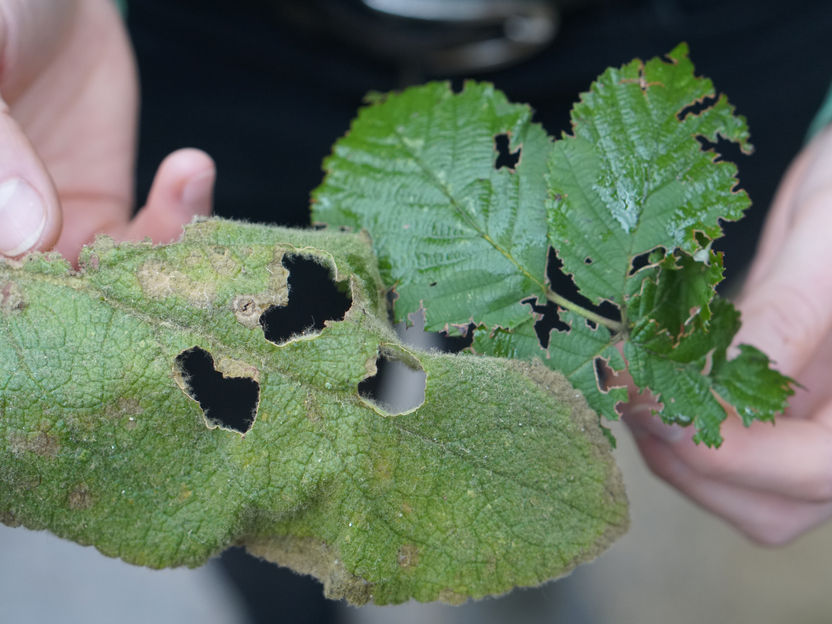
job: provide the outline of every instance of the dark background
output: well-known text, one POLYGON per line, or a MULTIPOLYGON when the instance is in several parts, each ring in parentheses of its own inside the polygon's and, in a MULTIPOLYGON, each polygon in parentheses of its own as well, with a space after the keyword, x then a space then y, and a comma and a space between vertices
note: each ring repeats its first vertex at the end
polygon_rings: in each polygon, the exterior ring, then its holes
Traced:
MULTIPOLYGON (((129 4, 128 23, 138 58, 143 91, 138 168, 137 204, 142 205, 157 165, 170 152, 185 145, 204 149, 217 161, 216 213, 222 216, 294 226, 308 226, 308 195, 322 179, 320 164, 336 139, 345 133, 366 91, 396 89, 418 80, 440 78, 364 52, 348 44, 341 25, 324 18, 306 28, 286 19, 278 1, 136 0, 129 4)), ((728 224, 722 241, 729 280, 739 274, 752 255, 764 216, 782 173, 804 142, 806 129, 832 81, 832 54, 828 53, 832 24, 832 3, 827 1, 719 0, 579 1, 563 14, 561 28, 553 43, 534 58, 508 69, 470 76, 495 83, 513 101, 530 103, 537 112, 537 118, 553 136, 568 128, 568 111, 578 95, 606 67, 666 53, 681 41, 687 41, 698 73, 709 76, 749 122, 756 153, 748 158, 731 149, 727 155, 739 165, 741 182, 755 203, 741 224, 728 224)), ((320 585, 251 559, 236 549, 223 556, 224 567, 247 599, 255 622, 335 622, 334 606, 320 598, 320 585)))

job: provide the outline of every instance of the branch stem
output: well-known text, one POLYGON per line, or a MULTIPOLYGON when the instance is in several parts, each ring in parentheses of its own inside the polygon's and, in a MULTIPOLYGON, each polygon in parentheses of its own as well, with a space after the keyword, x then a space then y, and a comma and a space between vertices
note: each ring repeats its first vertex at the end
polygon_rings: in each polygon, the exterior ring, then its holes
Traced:
POLYGON ((565 298, 548 287, 546 289, 546 296, 548 300, 565 309, 572 311, 581 316, 597 324, 608 328, 611 332, 621 334, 624 329, 624 324, 619 321, 614 320, 598 314, 579 305, 565 298))

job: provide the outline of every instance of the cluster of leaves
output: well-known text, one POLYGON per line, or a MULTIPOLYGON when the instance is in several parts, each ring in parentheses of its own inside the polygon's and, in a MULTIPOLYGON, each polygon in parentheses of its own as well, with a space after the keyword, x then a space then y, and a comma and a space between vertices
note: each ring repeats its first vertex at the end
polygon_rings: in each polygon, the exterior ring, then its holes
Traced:
POLYGON ((424 309, 427 330, 458 332, 475 325, 474 352, 520 359, 538 358, 565 375, 598 413, 613 420, 628 391, 615 383, 616 374, 627 369, 636 387, 652 391, 661 402, 664 422, 696 426, 695 440, 715 447, 721 443, 720 424, 735 409, 745 422, 773 419, 791 393, 790 380, 771 369, 766 355, 745 344, 731 360, 726 353, 739 326, 739 312, 714 292, 723 275, 722 255, 711 250, 711 242, 722 234, 720 220, 739 220, 750 201, 737 187, 736 168, 702 143, 726 139, 750 153, 746 124, 722 95, 716 96, 710 80, 696 76, 683 44, 662 59, 638 60, 603 73, 572 109, 572 133, 553 141, 533 119, 528 106, 513 104, 489 84, 467 83, 461 93, 453 93, 447 84, 434 83, 395 94, 373 96, 325 163, 326 179, 314 193, 313 220, 370 232, 386 284, 396 287, 395 318, 400 321, 424 309), (564 297, 547 277, 550 246, 580 292, 579 297, 564 297), (539 311, 545 302, 553 302, 560 318, 556 328, 542 324, 539 311), (496 145, 501 136, 510 139, 509 154, 500 157, 496 145))
POLYGON ((256 553, 323 579, 327 595, 356 603, 438 599, 457 602, 555 578, 598 554, 626 529, 629 518, 621 478, 597 424, 597 413, 612 418, 627 392, 606 379, 627 368, 635 384, 660 396, 665 421, 697 425, 696 439, 716 446, 726 410, 736 410, 745 422, 769 419, 784 406, 790 381, 771 369, 767 357, 746 345, 730 360, 726 352, 739 325, 738 312, 714 293, 722 275, 722 259, 709 245, 721 233, 719 219, 739 219, 749 200, 735 189, 735 169, 699 144, 721 136, 749 150, 746 127, 707 80, 695 77, 684 46, 661 58, 606 71, 573 109, 573 133, 554 141, 532 120, 530 108, 510 103, 489 85, 469 83, 459 95, 437 83, 373 99, 326 162, 327 178, 314 195, 315 220, 370 231, 375 254, 364 234, 288 230, 214 220, 192 224, 179 243, 158 247, 101 240, 82 252, 79 272, 58 256, 34 254, 19 262, 0 260, 0 522, 52 531, 126 560, 150 566, 198 565, 230 544, 243 544, 256 553), (423 309, 428 328, 455 332, 474 324, 473 351, 499 358, 417 352, 399 343, 387 321, 386 294, 395 285, 397 321, 423 309), (383 355, 425 373, 424 401, 413 409, 393 413, 359 392, 383 355), (305 312, 290 332, 283 325, 305 298, 296 288, 301 260, 324 271, 304 288, 339 293, 344 308, 323 320, 305 312), (546 275, 555 256, 581 293, 567 298, 546 275), (543 304, 556 306, 559 318, 554 330, 541 320, 543 304), (278 332, 269 330, 270 318, 279 312, 278 332))

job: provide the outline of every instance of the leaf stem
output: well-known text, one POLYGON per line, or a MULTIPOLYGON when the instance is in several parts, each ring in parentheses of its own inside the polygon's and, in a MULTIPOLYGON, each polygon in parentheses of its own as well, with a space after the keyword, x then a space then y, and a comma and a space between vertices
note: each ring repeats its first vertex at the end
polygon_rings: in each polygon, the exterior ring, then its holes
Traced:
POLYGON ((579 305, 565 298, 548 287, 546 289, 546 296, 548 300, 563 308, 572 311, 581 316, 597 324, 608 328, 611 332, 619 334, 623 332, 625 327, 623 323, 598 314, 579 305))

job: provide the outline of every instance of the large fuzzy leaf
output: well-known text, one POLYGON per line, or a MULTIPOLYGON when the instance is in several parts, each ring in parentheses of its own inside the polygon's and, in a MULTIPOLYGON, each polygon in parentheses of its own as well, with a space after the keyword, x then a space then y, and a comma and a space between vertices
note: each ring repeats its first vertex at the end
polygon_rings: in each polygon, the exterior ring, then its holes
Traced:
POLYGON ((542 367, 495 359, 420 353, 401 346, 387 325, 383 290, 368 243, 362 236, 250 226, 215 220, 190 226, 182 242, 160 247, 100 240, 82 253, 80 273, 58 257, 33 255, 20 262, 0 261, 0 521, 49 530, 128 561, 150 566, 198 565, 233 543, 323 579, 327 595, 357 603, 439 599, 454 602, 544 582, 595 556, 627 527, 627 509, 620 477, 592 413, 564 379, 542 367), (325 272, 304 290, 340 289, 349 302, 346 311, 272 342, 263 334, 262 315, 299 306, 301 295, 292 285, 299 257, 325 272), (379 352, 426 374, 424 402, 405 413, 390 413, 358 392, 360 382, 375 373, 379 352), (203 372, 192 365, 201 353, 203 372))

